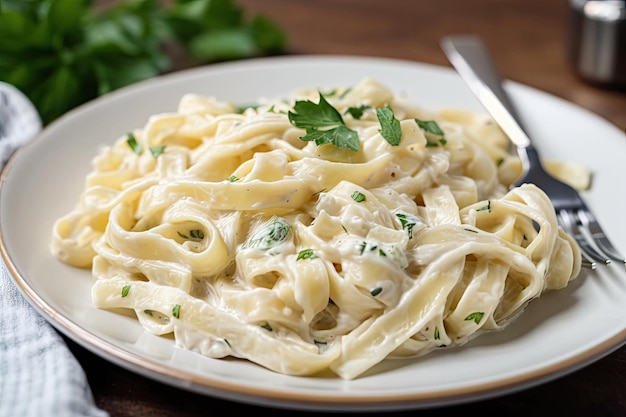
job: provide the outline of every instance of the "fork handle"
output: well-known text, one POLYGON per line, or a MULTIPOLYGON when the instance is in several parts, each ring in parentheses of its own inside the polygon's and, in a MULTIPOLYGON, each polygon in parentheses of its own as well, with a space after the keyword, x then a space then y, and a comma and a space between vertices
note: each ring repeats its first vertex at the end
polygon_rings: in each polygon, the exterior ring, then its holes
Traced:
POLYGON ((538 161, 538 155, 525 131, 522 127, 520 119, 516 110, 502 84, 502 80, 495 67, 487 49, 479 37, 471 35, 445 36, 441 42, 442 49, 457 72, 517 148, 519 156, 533 164, 538 161))

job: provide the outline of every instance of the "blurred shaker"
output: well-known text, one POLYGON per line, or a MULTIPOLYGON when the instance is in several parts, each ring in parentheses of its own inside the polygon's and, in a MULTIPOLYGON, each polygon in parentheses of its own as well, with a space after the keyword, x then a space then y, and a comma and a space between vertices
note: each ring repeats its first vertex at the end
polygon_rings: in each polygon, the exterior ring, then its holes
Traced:
POLYGON ((622 88, 626 87, 626 0, 569 0, 570 10, 569 33, 569 59, 576 72, 585 80, 602 86, 622 88))

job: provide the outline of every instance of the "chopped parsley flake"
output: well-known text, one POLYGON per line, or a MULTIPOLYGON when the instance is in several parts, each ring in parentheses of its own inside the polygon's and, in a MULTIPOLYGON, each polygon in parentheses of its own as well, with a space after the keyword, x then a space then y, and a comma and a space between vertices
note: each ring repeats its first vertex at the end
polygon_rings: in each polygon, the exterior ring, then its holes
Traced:
POLYGON ((410 240, 413 236, 413 229, 418 223, 422 223, 418 217, 414 215, 401 213, 396 213, 396 217, 399 219, 403 228, 407 233, 410 240))
POLYGON ((141 145, 137 142, 136 138, 133 133, 128 133, 126 142, 132 150, 132 151, 138 155, 142 153, 143 149, 141 145))
POLYGON ((490 213, 492 210, 491 206, 491 202, 492 201, 488 200, 487 205, 476 209, 477 212, 482 211, 486 211, 490 213))
POLYGON ((204 239, 204 232, 200 229, 193 229, 189 231, 189 235, 186 235, 180 232, 177 232, 179 236, 187 240, 200 241, 204 239))
POLYGON ((284 241, 287 237, 292 227, 283 219, 277 216, 275 216, 262 226, 251 236, 243 243, 243 249, 257 247, 264 250, 269 249, 284 241))
POLYGON ((367 241, 363 240, 355 243, 355 248, 359 256, 370 254, 376 254, 381 257, 388 257, 392 261, 396 262, 400 262, 402 258, 402 252, 395 246, 391 244, 380 244, 367 241))
MULTIPOLYGON (((143 147, 138 142, 136 138, 133 133, 128 133, 127 136, 126 142, 135 154, 141 155, 143 151, 143 147)), ((160 145, 158 146, 154 146, 149 148, 150 151, 153 157, 156 158, 163 153, 165 149, 165 145, 160 145)))
POLYGON ((351 196, 351 197, 354 201, 359 203, 361 202, 366 201, 366 196, 362 193, 358 191, 354 191, 351 196))
POLYGON ((126 297, 129 293, 131 286, 129 285, 127 285, 122 288, 121 295, 122 297, 126 297))
POLYGON ((172 315, 176 318, 178 319, 180 316, 180 310, 181 306, 179 304, 175 304, 172 310, 172 315))
POLYGON ((156 146, 150 147, 150 151, 153 157, 156 158, 163 153, 165 149, 165 145, 159 145, 161 146, 156 146))
POLYGON ((229 182, 236 182, 240 179, 237 176, 233 175, 232 175, 228 178, 229 182))
POLYGON ((299 252, 296 260, 307 259, 314 259, 319 257, 314 253, 313 249, 308 248, 310 249, 304 249, 299 252))
POLYGON ((484 312, 475 312, 470 314, 463 320, 468 321, 473 321, 477 324, 479 324, 484 315, 484 312))

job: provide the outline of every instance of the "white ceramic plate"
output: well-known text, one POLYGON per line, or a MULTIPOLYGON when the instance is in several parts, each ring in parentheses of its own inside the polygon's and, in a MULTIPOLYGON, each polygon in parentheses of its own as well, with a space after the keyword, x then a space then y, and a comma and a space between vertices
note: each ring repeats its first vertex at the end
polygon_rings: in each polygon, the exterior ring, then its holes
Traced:
MULTIPOLYGON (((71 112, 47 128, 35 141, 20 150, 3 172, 0 196, 1 253, 25 296, 59 330, 98 355, 135 372, 178 387, 213 396, 260 405, 309 410, 389 410, 419 408, 477 400, 518 390, 564 375, 602 357, 621 346, 626 340, 626 280, 623 266, 602 267, 596 272, 585 271, 565 290, 549 294, 531 303, 522 317, 503 332, 483 336, 460 349, 437 352, 417 360, 387 361, 353 382, 330 378, 293 377, 276 374, 247 362, 236 360, 214 360, 175 348, 172 339, 150 336, 130 317, 92 308, 90 301, 91 271, 74 269, 55 260, 48 250, 53 222, 72 208, 83 188, 84 180, 99 146, 107 144, 133 128, 143 126, 150 114, 174 110, 182 94, 193 92, 248 104, 262 97, 282 97, 303 86, 328 88, 353 84, 368 75, 397 91, 406 94, 415 102, 432 109, 448 106, 482 109, 452 69, 409 62, 352 57, 304 56, 253 60, 209 66, 151 80, 107 95, 71 112)), ((506 85, 545 158, 587 163, 593 171, 593 189, 584 195, 620 251, 626 254, 626 224, 617 191, 626 175, 626 137, 622 131, 586 110, 533 89, 510 82, 506 85)))

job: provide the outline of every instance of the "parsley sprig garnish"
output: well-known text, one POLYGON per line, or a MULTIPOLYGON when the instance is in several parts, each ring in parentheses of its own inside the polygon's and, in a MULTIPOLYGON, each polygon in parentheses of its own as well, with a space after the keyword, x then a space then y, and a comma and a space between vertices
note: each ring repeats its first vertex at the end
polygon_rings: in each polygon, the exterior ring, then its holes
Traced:
MULTIPOLYGON (((289 121, 296 127, 305 129, 306 134, 299 139, 305 141, 315 141, 316 145, 332 144, 338 147, 358 151, 360 147, 360 141, 357 132, 347 127, 341 113, 327 101, 324 94, 319 92, 319 102, 315 103, 309 100, 302 100, 296 101, 292 111, 288 112, 289 121)), ((402 134, 400 122, 395 116, 391 108, 388 105, 382 108, 377 108, 376 113, 381 127, 380 132, 384 139, 394 147, 400 143, 402 134)), ((366 109, 371 106, 362 105, 357 107, 350 107, 344 112, 359 120, 366 109)))
POLYGON ((340 148, 344 148, 356 151, 360 150, 360 141, 357 132, 347 127, 340 113, 327 101, 322 93, 320 93, 319 103, 315 103, 309 100, 296 101, 292 111, 288 112, 289 121, 296 127, 305 129, 306 135, 300 138, 302 141, 314 141, 318 146, 326 144, 332 144, 340 148))

